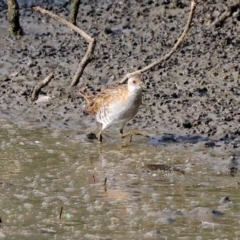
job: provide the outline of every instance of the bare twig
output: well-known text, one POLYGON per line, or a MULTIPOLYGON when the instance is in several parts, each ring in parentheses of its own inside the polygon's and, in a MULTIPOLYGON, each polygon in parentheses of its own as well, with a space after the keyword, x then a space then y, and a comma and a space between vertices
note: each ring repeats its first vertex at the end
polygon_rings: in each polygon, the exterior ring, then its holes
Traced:
POLYGON ((104 189, 106 193, 107 190, 107 177, 105 177, 104 182, 104 189))
POLYGON ((38 6, 33 8, 36 11, 40 11, 41 13, 49 15, 51 17, 56 20, 65 25, 69 28, 76 32, 86 40, 89 44, 88 49, 85 55, 79 65, 78 71, 76 73, 73 80, 72 79, 71 87, 74 86, 75 86, 78 84, 81 77, 85 68, 90 61, 91 61, 91 57, 94 51, 96 43, 96 40, 93 38, 89 36, 89 35, 79 28, 75 26, 71 23, 57 15, 56 15, 51 12, 41 8, 41 7, 38 6))
POLYGON ((38 98, 40 92, 42 88, 43 88, 49 84, 51 80, 54 76, 52 72, 49 76, 48 76, 42 81, 40 83, 34 87, 31 98, 32 101, 36 101, 38 98))
POLYGON ((63 211, 63 207, 61 206, 59 215, 59 219, 61 219, 63 211))
POLYGON ((63 24, 69 28, 76 32, 84 38, 86 39, 86 41, 90 43, 92 40, 92 38, 82 30, 75 26, 71 23, 57 15, 53 13, 38 6, 37 7, 33 7, 33 10, 38 11, 39 11, 43 14, 49 15, 49 16, 63 24))
POLYGON ((75 25, 76 25, 76 20, 80 4, 80 0, 72 0, 71 9, 70 22, 75 25))
POLYGON ((85 68, 90 61, 91 61, 91 57, 93 54, 95 48, 96 42, 95 38, 94 40, 93 38, 91 42, 90 42, 86 53, 79 65, 78 69, 71 83, 71 87, 76 86, 78 84, 81 77, 85 68))
POLYGON ((228 6, 228 7, 227 11, 223 12, 210 26, 211 27, 217 26, 221 26, 227 18, 228 18, 232 16, 234 12, 240 11, 240 1, 237 2, 228 6))
POLYGON ((17 0, 9 0, 7 1, 8 7, 8 11, 7 15, 9 24, 8 29, 9 33, 14 35, 16 36, 20 36, 24 35, 24 33, 22 27, 20 26, 19 17, 19 6, 17 0))
POLYGON ((170 52, 165 55, 160 59, 152 63, 144 68, 134 72, 126 74, 124 78, 120 81, 120 83, 124 83, 130 76, 137 73, 141 73, 145 72, 167 60, 168 60, 180 45, 186 37, 191 26, 191 24, 194 13, 196 6, 196 4, 194 0, 192 0, 191 3, 191 8, 188 19, 187 23, 184 30, 182 34, 176 43, 170 51, 170 52))

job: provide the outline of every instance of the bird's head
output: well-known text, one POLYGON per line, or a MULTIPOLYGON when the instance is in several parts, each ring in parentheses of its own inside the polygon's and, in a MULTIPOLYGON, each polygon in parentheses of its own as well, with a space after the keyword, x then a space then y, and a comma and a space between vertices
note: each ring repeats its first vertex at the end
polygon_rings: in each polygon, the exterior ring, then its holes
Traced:
POLYGON ((143 84, 143 80, 142 77, 140 73, 136 74, 135 74, 129 77, 128 82, 128 89, 131 91, 141 90, 146 87, 144 83, 143 84))

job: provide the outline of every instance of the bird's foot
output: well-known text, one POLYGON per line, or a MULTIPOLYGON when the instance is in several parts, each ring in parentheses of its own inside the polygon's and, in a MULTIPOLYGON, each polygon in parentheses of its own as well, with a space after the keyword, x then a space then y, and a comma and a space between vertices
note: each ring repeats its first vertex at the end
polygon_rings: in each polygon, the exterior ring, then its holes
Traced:
POLYGON ((132 142, 132 136, 135 135, 140 135, 146 137, 148 137, 149 139, 150 136, 143 132, 139 130, 135 129, 134 130, 130 130, 130 131, 124 133, 120 133, 120 137, 123 138, 128 137, 126 136, 130 136, 130 138, 129 142, 132 142))

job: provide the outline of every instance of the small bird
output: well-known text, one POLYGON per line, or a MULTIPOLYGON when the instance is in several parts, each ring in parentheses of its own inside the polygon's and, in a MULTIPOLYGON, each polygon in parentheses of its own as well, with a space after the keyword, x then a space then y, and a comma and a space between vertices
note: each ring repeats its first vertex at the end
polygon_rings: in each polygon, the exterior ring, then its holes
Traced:
POLYGON ((97 122, 101 124, 101 128, 99 133, 97 137, 100 142, 102 142, 102 134, 103 130, 111 126, 118 125, 120 128, 120 135, 122 138, 130 135, 130 141, 132 141, 132 135, 142 135, 146 136, 147 135, 137 130, 133 130, 123 134, 123 129, 127 122, 131 120, 137 113, 141 104, 142 100, 142 90, 145 86, 142 80, 142 76, 138 73, 133 75, 129 77, 127 85, 121 85, 105 89, 95 95, 84 92, 80 89, 80 94, 84 97, 87 103, 85 110, 89 114, 94 116, 97 122))

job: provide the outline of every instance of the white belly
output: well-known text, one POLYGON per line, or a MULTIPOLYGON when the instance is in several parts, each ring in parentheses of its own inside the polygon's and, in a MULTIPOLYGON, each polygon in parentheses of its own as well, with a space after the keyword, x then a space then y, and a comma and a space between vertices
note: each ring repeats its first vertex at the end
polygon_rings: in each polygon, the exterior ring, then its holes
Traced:
POLYGON ((141 100, 142 98, 141 93, 139 93, 129 97, 126 102, 118 101, 116 101, 113 103, 100 109, 100 110, 96 116, 96 120, 100 123, 102 124, 102 129, 104 129, 110 126, 111 125, 119 125, 120 128, 124 127, 125 124, 135 116, 139 109, 140 103, 141 105, 141 100))

